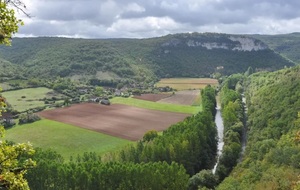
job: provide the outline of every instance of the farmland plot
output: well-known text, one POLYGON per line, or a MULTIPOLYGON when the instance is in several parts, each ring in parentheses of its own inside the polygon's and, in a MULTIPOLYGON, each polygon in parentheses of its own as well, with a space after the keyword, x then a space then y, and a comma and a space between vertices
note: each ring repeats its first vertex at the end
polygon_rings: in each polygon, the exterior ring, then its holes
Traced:
POLYGON ((133 98, 137 99, 150 101, 155 102, 156 102, 160 100, 171 96, 173 94, 142 94, 139 96, 134 96, 133 98))
POLYGON ((185 118, 191 114, 176 113, 145 109, 126 105, 114 104, 110 106, 106 106, 98 104, 91 104, 87 103, 83 104, 74 105, 69 107, 52 110, 43 111, 39 113, 39 115, 48 119, 70 124, 95 131, 114 136, 130 140, 137 140, 141 139, 146 132, 150 130, 154 130, 161 131, 167 129, 171 125, 183 120, 185 118))
POLYGON ((158 102, 166 103, 177 104, 188 105, 192 105, 195 101, 200 95, 200 90, 185 90, 183 91, 179 91, 177 92, 173 95, 169 97, 159 100, 158 102))
POLYGON ((211 85, 213 86, 218 85, 218 81, 217 79, 205 78, 164 78, 166 79, 162 79, 155 85, 158 87, 164 87, 168 86, 174 89, 180 90, 197 89, 202 89, 206 87, 207 85, 211 85))

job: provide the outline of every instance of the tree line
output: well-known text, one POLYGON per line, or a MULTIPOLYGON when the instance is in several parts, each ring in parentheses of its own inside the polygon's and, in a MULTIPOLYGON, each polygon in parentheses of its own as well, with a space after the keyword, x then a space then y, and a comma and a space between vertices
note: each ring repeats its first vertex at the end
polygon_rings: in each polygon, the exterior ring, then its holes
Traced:
POLYGON ((223 83, 220 93, 222 114, 224 129, 224 146, 219 161, 216 171, 216 175, 220 183, 225 177, 227 177, 236 165, 239 158, 242 146, 242 140, 244 124, 243 125, 244 119, 244 107, 242 101, 242 97, 240 93, 241 91, 241 85, 244 76, 241 74, 234 74, 226 79, 223 83))

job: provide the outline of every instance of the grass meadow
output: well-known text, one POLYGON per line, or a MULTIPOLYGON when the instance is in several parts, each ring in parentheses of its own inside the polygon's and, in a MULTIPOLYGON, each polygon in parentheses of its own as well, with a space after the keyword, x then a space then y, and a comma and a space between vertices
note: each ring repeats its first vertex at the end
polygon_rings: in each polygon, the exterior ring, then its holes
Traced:
POLYGON ((43 106, 44 106, 44 101, 40 101, 47 96, 47 93, 54 91, 53 90, 43 87, 38 87, 40 88, 30 88, 18 90, 8 91, 2 93, 2 94, 12 106, 15 109, 20 112, 25 111, 29 109, 38 107, 43 106))
POLYGON ((116 103, 121 104, 123 104, 137 107, 162 111, 174 112, 191 114, 195 114, 202 110, 202 108, 203 107, 199 106, 179 105, 175 104, 164 103, 154 102, 143 100, 132 98, 128 98, 116 97, 112 99, 111 98, 111 103, 116 104, 116 103))
POLYGON ((162 79, 155 85, 158 87, 163 87, 168 86, 174 89, 179 90, 198 89, 202 89, 206 87, 207 85, 211 85, 213 86, 218 84, 218 82, 216 79, 204 78, 164 78, 166 79, 162 79))
POLYGON ((84 129, 74 126, 50 120, 43 119, 31 124, 18 125, 10 129, 6 130, 5 139, 19 143, 24 142, 28 142, 32 143, 34 147, 39 147, 45 149, 52 149, 56 151, 62 155, 66 160, 69 160, 70 156, 76 156, 85 152, 95 152, 101 154, 112 150, 116 150, 132 142, 130 141, 114 137, 96 132, 84 129))

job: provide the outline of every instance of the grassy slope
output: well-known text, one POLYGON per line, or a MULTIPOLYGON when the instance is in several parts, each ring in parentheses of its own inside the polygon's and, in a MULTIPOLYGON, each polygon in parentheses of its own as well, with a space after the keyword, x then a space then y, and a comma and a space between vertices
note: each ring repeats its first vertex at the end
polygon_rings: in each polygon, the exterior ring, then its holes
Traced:
POLYGON ((13 108, 19 111, 24 111, 28 109, 37 107, 42 106, 44 106, 44 102, 39 100, 44 98, 48 92, 51 92, 52 90, 47 88, 41 87, 39 88, 31 88, 4 92, 2 93, 5 98, 6 96, 7 101, 13 106, 13 108), (21 98, 22 96, 26 96, 26 98, 21 98))
POLYGON ((193 114, 197 113, 202 110, 202 107, 200 106, 195 106, 179 105, 164 103, 160 103, 142 100, 131 98, 126 98, 116 97, 111 100, 112 103, 126 104, 127 105, 134 106, 142 108, 157 110, 164 111, 175 112, 184 113, 193 114))
POLYGON ((71 125, 49 120, 44 119, 33 123, 14 127, 6 131, 5 139, 10 140, 16 142, 25 142, 29 141, 35 146, 45 149, 51 148, 59 153, 65 157, 63 158, 69 159, 70 156, 76 156, 85 152, 90 152, 103 153, 108 151, 117 149, 131 142, 130 141, 114 137, 91 131, 77 127, 71 125))

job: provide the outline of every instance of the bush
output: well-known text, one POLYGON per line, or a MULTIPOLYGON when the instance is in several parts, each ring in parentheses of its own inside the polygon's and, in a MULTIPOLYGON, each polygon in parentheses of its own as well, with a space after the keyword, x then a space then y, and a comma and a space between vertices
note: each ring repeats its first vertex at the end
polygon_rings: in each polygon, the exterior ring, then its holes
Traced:
POLYGON ((158 136, 158 132, 155 130, 151 130, 146 133, 145 134, 143 137, 143 141, 146 142, 150 141, 157 137, 158 136))
POLYGON ((19 124, 21 124, 32 123, 41 119, 38 115, 31 113, 27 113, 25 114, 21 114, 19 117, 19 124))
POLYGON ((5 129, 12 127, 17 123, 12 119, 6 119, 0 122, 0 126, 4 126, 5 129))

